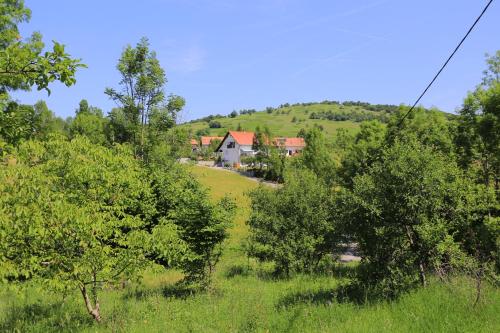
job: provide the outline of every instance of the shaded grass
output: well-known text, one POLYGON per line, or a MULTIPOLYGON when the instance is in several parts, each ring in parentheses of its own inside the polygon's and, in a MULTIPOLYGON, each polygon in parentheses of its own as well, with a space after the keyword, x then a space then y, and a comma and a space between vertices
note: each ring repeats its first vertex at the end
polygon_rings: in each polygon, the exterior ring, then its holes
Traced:
POLYGON ((3 331, 40 332, 60 332, 71 331, 94 332, 322 332, 495 332, 500 322, 497 315, 500 310, 497 290, 488 287, 487 295, 477 307, 472 306, 473 294, 467 281, 458 281, 452 286, 436 283, 427 288, 412 292, 393 302, 380 302, 362 305, 351 302, 339 302, 335 292, 347 282, 327 276, 296 276, 287 280, 261 280, 252 269, 246 276, 237 275, 229 279, 217 279, 213 290, 195 293, 187 293, 171 290, 151 290, 144 286, 145 292, 138 296, 124 297, 121 291, 108 291, 103 294, 104 323, 100 326, 95 326, 83 311, 78 297, 68 299, 64 307, 52 302, 45 306, 40 299, 25 303, 20 307, 10 307, 6 315, 17 320, 3 320, 0 327, 3 331))
POLYGON ((473 307, 474 288, 467 279, 458 279, 449 284, 433 283, 427 288, 413 291, 392 302, 383 301, 362 303, 353 301, 346 288, 357 265, 340 264, 327 273, 313 276, 299 275, 286 279, 276 279, 272 273, 272 265, 265 265, 246 258, 240 244, 249 231, 244 223, 249 213, 249 202, 243 193, 259 185, 237 174, 193 165, 192 171, 210 191, 211 198, 216 201, 226 193, 235 198, 239 204, 238 213, 227 248, 217 268, 211 288, 205 291, 194 290, 174 284, 183 276, 178 271, 147 271, 141 284, 131 284, 124 290, 106 290, 101 294, 102 325, 95 325, 84 309, 83 302, 77 292, 71 293, 63 303, 61 297, 38 288, 29 288, 20 294, 5 290, 0 292, 0 332, 7 332, 496 332, 500 326, 500 291, 490 286, 486 287, 484 297, 478 306, 473 307))

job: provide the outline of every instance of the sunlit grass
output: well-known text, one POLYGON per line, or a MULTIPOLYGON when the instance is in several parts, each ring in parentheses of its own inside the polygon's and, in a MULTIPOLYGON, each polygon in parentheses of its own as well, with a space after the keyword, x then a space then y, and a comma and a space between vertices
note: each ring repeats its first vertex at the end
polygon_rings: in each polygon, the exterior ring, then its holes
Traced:
MULTIPOLYGON (((237 129, 239 124, 245 130, 250 131, 254 131, 257 126, 262 127, 267 126, 275 136, 289 136, 294 137, 302 129, 308 129, 318 125, 322 126, 327 137, 332 137, 335 133, 337 129, 342 128, 351 133, 355 133, 359 127, 359 123, 351 121, 334 121, 318 119, 310 119, 309 117, 312 112, 326 111, 330 110, 335 111, 340 111, 340 106, 336 105, 329 105, 316 104, 308 106, 295 106, 281 109, 279 114, 275 110, 273 113, 259 112, 249 115, 240 115, 234 118, 221 118, 215 119, 221 123, 222 127, 218 128, 209 129, 211 135, 223 135, 229 130, 233 130, 237 129), (294 116, 297 121, 292 123, 294 116), (285 110, 285 114, 280 113, 285 110)), ((193 133, 198 130, 208 128, 208 122, 201 122, 184 124, 180 126, 192 129, 193 133)), ((346 106, 341 110, 346 112, 358 110, 355 106, 346 106)))
POLYGON ((234 225, 231 229, 229 242, 231 246, 238 245, 241 241, 248 233, 248 229, 245 223, 250 214, 250 202, 246 193, 258 186, 257 182, 230 171, 199 166, 191 166, 191 172, 196 175, 202 184, 209 189, 212 200, 216 201, 226 195, 234 199, 237 207, 236 217, 234 221, 234 225))

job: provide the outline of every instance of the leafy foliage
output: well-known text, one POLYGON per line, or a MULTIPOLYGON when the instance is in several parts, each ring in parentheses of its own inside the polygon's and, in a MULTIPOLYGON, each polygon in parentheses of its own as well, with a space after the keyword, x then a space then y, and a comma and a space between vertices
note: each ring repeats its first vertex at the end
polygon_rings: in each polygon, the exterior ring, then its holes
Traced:
POLYGON ((82 136, 86 136, 92 143, 104 145, 108 142, 106 133, 107 129, 108 121, 103 115, 102 111, 98 108, 89 106, 87 100, 81 100, 79 107, 76 111, 76 116, 72 121, 69 127, 70 137, 82 136))
MULTIPOLYGON (((228 235, 227 230, 230 225, 234 215, 235 204, 227 198, 223 198, 218 204, 212 204, 207 197, 207 191, 200 186, 198 182, 178 166, 172 165, 168 169, 157 168, 151 172, 152 189, 155 197, 156 214, 153 218, 153 225, 161 225, 166 221, 174 225, 180 238, 186 246, 186 251, 177 266, 181 268, 186 275, 186 282, 196 282, 207 283, 220 257, 223 243, 228 235)), ((165 265, 170 265, 170 261, 165 261, 164 256, 159 253, 156 261, 165 265)))
POLYGON ((142 38, 135 48, 129 45, 123 51, 118 63, 117 68, 121 76, 120 84, 122 88, 118 91, 112 88, 106 88, 105 94, 118 103, 121 107, 112 111, 110 118, 112 133, 112 138, 118 142, 129 142, 137 145, 139 149, 137 155, 142 157, 146 154, 148 139, 153 146, 158 138, 158 134, 163 133, 175 124, 176 114, 183 108, 185 101, 181 96, 171 95, 166 99, 163 86, 167 83, 165 72, 160 65, 155 52, 150 50, 148 38, 142 38))
POLYGON ((1 253, 1 277, 8 280, 31 279, 41 280, 57 289, 80 288, 88 310, 96 320, 100 320, 99 306, 97 291, 105 283, 115 283, 135 275, 138 269, 147 264, 142 249, 149 239, 143 229, 144 221, 133 212, 137 210, 147 211, 143 197, 148 195, 148 188, 143 186, 143 173, 139 164, 126 148, 118 147, 112 150, 93 145, 86 138, 78 138, 71 141, 56 139, 41 143, 31 141, 21 145, 15 157, 16 162, 0 168, 0 194, 1 201, 0 228, 2 236, 1 253), (90 286, 94 297, 92 306, 87 290, 90 286))
POLYGON ((49 83, 59 81, 68 86, 75 84, 75 73, 78 68, 85 67, 79 60, 72 59, 65 51, 65 46, 55 41, 52 50, 43 53, 44 45, 41 34, 35 33, 23 42, 19 33, 18 24, 29 21, 31 14, 30 10, 24 6, 23 1, 13 0, 1 0, 0 5, 0 19, 2 23, 0 29, 0 94, 4 94, 11 90, 30 90, 31 86, 36 86, 38 90, 46 89, 50 94, 49 83))
POLYGON ((485 205, 484 188, 478 188, 469 180, 465 178, 455 164, 446 157, 439 155, 431 148, 422 145, 415 138, 404 142, 398 141, 383 150, 381 160, 374 163, 366 172, 354 178, 353 190, 346 195, 342 210, 357 241, 367 266, 365 279, 377 282, 386 296, 393 296, 402 290, 419 282, 425 286, 428 272, 443 273, 455 268, 470 267, 472 259, 465 247, 465 239, 461 238, 472 225, 475 212, 485 205))
POLYGON ((333 173, 335 164, 326 142, 324 134, 318 128, 313 128, 305 134, 305 141, 306 145, 297 160, 299 167, 304 167, 310 170, 329 184, 332 184, 334 180, 334 175, 333 173))
POLYGON ((286 175, 283 187, 273 190, 261 186, 249 194, 252 201, 252 214, 248 222, 251 232, 250 239, 249 254, 263 260, 275 262, 277 272, 287 275, 293 272, 312 272, 317 268, 320 261, 328 255, 333 255, 339 240, 339 236, 336 232, 336 222, 333 218, 331 208, 332 194, 320 179, 309 170, 297 170, 286 175))
POLYGON ((460 112, 457 129, 457 135, 455 141, 460 163, 463 168, 472 168, 481 180, 487 186, 493 186, 497 193, 497 201, 500 197, 500 109, 500 83, 499 78, 500 68, 500 51, 497 51, 496 55, 488 58, 487 61, 489 65, 488 70, 485 71, 483 81, 474 91, 469 93, 460 112))
POLYGON ((55 116, 53 112, 49 109, 44 101, 38 101, 34 106, 28 105, 21 105, 15 102, 8 102, 4 108, 0 112, 0 137, 10 144, 16 146, 23 140, 36 139, 46 139, 52 133, 66 134, 66 124, 63 120, 55 116))
POLYGON ((29 139, 34 137, 43 138, 51 131, 56 131, 57 127, 62 128, 62 121, 54 116, 43 102, 38 102, 35 107, 22 105, 9 100, 8 92, 18 90, 30 90, 34 85, 39 90, 45 90, 50 94, 49 84, 55 81, 59 81, 67 86, 75 84, 75 73, 78 68, 86 67, 79 60, 73 59, 65 51, 64 45, 54 42, 53 51, 42 52, 45 46, 40 33, 35 33, 23 42, 19 33, 18 24, 29 21, 31 14, 30 10, 24 6, 24 2, 17 0, 0 0, 0 6, 0 136, 11 145, 17 145, 20 141, 29 139))
POLYGON ((338 142, 342 140, 339 136, 335 142, 341 145, 340 149, 345 151, 342 155, 342 159, 341 164, 337 172, 340 182, 345 186, 350 187, 355 176, 364 173, 373 162, 379 158, 381 148, 386 138, 386 129, 379 122, 373 121, 365 122, 360 125, 360 130, 354 138, 352 144, 349 144, 349 139, 343 144, 338 142))

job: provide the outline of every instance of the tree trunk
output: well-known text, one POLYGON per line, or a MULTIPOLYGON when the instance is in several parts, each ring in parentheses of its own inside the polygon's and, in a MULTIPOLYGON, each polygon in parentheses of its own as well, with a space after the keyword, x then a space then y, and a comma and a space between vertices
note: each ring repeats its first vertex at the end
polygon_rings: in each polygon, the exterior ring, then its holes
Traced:
POLYGON ((425 271, 423 261, 421 260, 419 260, 419 272, 421 285, 424 287, 426 287, 427 282, 426 281, 425 271))
POLYGON ((93 307, 92 303, 88 295, 85 285, 84 285, 80 287, 80 289, 88 312, 98 323, 102 320, 101 319, 99 308, 99 303, 96 295, 95 300, 95 307, 93 307))
POLYGON ((481 297, 481 293, 482 279, 484 271, 482 266, 476 274, 476 297, 475 301, 473 305, 475 307, 479 302, 481 297))
MULTIPOLYGON (((419 270, 419 274, 420 282, 423 287, 426 287, 427 281, 426 283, 425 268, 424 262, 421 256, 419 256, 418 262, 419 270)), ((409 240, 411 248, 418 254, 417 248, 412 236, 413 233, 410 226, 406 225, 406 230, 407 236, 409 240)))

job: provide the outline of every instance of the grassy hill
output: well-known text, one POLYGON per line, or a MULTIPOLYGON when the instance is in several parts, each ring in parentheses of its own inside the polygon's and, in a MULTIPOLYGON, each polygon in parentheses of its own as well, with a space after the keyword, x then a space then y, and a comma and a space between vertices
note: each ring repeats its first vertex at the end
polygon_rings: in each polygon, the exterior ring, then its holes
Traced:
POLYGON ((268 126, 273 134, 280 136, 296 136, 301 129, 307 129, 320 125, 328 136, 333 135, 337 129, 342 128, 354 133, 359 127, 359 123, 363 120, 374 119, 387 120, 389 114, 398 108, 393 105, 375 105, 359 102, 343 102, 327 101, 319 103, 304 103, 291 105, 285 104, 277 108, 268 108, 262 111, 248 110, 243 110, 236 114, 226 116, 216 115, 195 120, 181 125, 181 127, 189 128, 194 135, 223 135, 229 130, 235 130, 239 127, 248 131, 254 131, 257 126, 268 126), (220 128, 210 128, 210 122, 220 124, 220 128))

